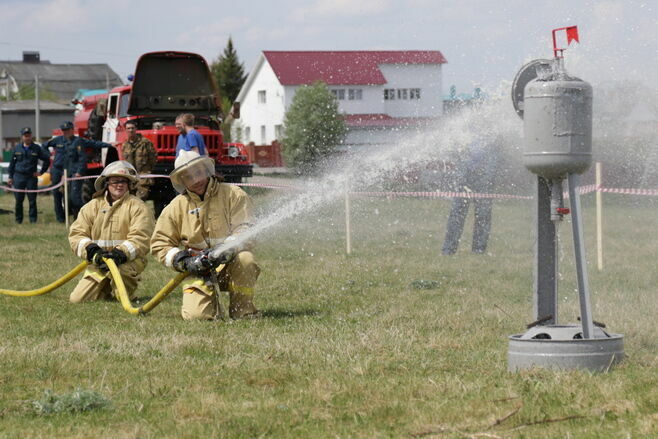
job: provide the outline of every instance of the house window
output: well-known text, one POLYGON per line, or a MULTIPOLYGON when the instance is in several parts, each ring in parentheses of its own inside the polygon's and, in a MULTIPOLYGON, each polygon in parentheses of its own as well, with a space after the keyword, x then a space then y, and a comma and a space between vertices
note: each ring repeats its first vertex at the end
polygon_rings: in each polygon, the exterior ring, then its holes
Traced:
POLYGON ((266 90, 259 90, 258 93, 258 103, 261 104, 265 104, 266 102, 266 90))
POLYGON ((334 96, 335 96, 337 100, 344 100, 345 98, 345 89, 332 89, 331 91, 334 96))
POLYGON ((398 99, 408 100, 408 89, 397 89, 397 95, 398 99))
POLYGON ((384 100, 394 100, 395 98, 395 89, 384 89, 384 100))
POLYGON ((280 125, 274 125, 275 133, 275 138, 278 140, 282 140, 283 138, 283 125, 278 124, 280 125))
POLYGON ((250 127, 246 127, 245 130, 245 141, 246 143, 250 143, 251 141, 251 136, 250 127))
POLYGON ((266 127, 267 126, 263 125, 261 127, 261 145, 265 145, 266 143, 266 127))
POLYGON ((241 127, 237 127, 236 130, 236 139, 234 139, 238 142, 243 142, 243 131, 241 127))
POLYGON ((413 88, 409 90, 409 98, 412 100, 416 100, 420 99, 420 93, 421 89, 419 88, 413 88))
POLYGON ((362 100, 362 89, 348 89, 348 99, 351 100, 362 100))

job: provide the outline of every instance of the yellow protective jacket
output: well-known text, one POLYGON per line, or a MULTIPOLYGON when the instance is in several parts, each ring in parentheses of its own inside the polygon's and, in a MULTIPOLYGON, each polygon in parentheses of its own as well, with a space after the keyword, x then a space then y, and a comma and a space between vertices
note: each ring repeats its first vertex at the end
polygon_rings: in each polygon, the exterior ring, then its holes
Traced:
POLYGON ((252 219, 252 205, 250 197, 239 187, 221 183, 211 176, 203 200, 196 193, 186 192, 177 196, 162 212, 157 222, 151 241, 151 253, 163 264, 168 267, 172 267, 173 257, 181 248, 202 250, 221 244, 227 237, 239 233, 249 227, 252 219))
POLYGON ((154 227, 154 221, 153 214, 142 200, 135 196, 127 193, 121 198, 110 205, 107 199, 107 190, 103 192, 82 207, 76 220, 72 225, 69 234, 69 240, 72 250, 81 258, 86 258, 86 246, 92 242, 107 250, 117 247, 127 255, 129 261, 140 259, 146 265, 145 257, 149 251, 150 236, 154 227))

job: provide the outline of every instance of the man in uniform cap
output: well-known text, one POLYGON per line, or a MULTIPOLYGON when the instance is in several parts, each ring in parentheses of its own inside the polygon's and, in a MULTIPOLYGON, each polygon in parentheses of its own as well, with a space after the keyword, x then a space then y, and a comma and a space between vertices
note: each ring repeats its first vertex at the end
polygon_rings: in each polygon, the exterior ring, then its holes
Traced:
MULTIPOLYGON (((84 148, 88 147, 97 149, 111 147, 113 146, 107 143, 86 139, 74 135, 74 126, 72 122, 68 121, 60 125, 63 134, 53 138, 43 144, 44 148, 54 147, 55 153, 51 173, 51 179, 52 185, 58 184, 61 180, 64 169, 67 169, 68 177, 79 177, 85 174, 87 162, 87 158, 84 148)), ((70 183, 70 190, 69 192, 71 209, 75 219, 79 210, 83 204, 82 197, 82 180, 75 180, 70 183)), ((55 214, 58 222, 65 222, 65 214, 63 206, 63 193, 56 189, 53 193, 55 214)))
MULTIPOLYGON (((41 174, 45 173, 50 165, 50 156, 41 146, 33 142, 31 127, 26 127, 21 129, 21 142, 14 149, 8 170, 9 178, 7 183, 15 189, 22 190, 36 190, 38 178, 41 174), (38 161, 42 161, 41 171, 37 173, 38 161)), ((23 203, 26 192, 14 192, 15 200, 15 221, 20 224, 23 220, 23 203)), ((37 222, 37 193, 28 191, 27 195, 29 206, 29 220, 31 224, 37 222)))
POLYGON ((108 165, 96 180, 94 186, 97 191, 90 202, 83 206, 69 233, 69 242, 73 252, 90 263, 81 280, 70 295, 70 301, 74 303, 105 299, 110 299, 114 294, 115 286, 108 274, 108 269, 102 258, 110 258, 117 264, 128 293, 132 297, 140 279, 140 273, 146 268, 150 236, 153 230, 154 222, 153 214, 141 199, 132 194, 139 178, 137 172, 131 164, 125 161, 117 161, 108 165))
POLYGON ((183 301, 181 313, 184 320, 201 319, 210 320, 220 317, 219 290, 228 290, 230 299, 229 316, 234 319, 258 316, 258 311, 253 303, 254 289, 260 270, 250 250, 251 244, 243 241, 240 235, 248 229, 252 220, 251 201, 247 194, 236 186, 225 184, 216 176, 213 160, 192 151, 181 151, 175 162, 175 168, 170 175, 172 184, 179 194, 162 212, 158 219, 151 241, 151 253, 164 265, 180 272, 188 272, 192 275, 183 282, 183 301), (211 250, 221 244, 227 249, 216 256, 211 250))

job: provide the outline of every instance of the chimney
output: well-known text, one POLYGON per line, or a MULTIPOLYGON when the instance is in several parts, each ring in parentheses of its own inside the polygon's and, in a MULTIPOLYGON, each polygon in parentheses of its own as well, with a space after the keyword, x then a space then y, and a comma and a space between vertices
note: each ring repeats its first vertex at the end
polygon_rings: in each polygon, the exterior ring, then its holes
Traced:
POLYGON ((23 63, 40 63, 40 55, 39 51, 23 51, 23 63))

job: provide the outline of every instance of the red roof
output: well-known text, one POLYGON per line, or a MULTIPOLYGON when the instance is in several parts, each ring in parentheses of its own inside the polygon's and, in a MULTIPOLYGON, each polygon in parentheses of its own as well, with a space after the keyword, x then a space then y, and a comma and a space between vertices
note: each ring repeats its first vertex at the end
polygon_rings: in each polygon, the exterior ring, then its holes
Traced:
POLYGON ((433 118, 395 118, 387 114, 344 114, 344 120, 347 126, 352 127, 398 127, 416 125, 420 123, 429 121, 433 118))
POLYGON ((319 79, 329 85, 376 85, 385 84, 386 80, 378 66, 382 64, 441 64, 447 62, 440 51, 264 51, 263 53, 282 85, 291 85, 310 84, 319 79))

